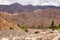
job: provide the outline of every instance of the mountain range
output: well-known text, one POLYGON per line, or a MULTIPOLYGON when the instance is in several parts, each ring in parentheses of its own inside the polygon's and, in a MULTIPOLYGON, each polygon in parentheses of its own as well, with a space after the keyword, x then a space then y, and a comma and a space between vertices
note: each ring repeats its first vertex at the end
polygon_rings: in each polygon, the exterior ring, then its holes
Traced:
POLYGON ((19 12, 11 14, 9 13, 3 12, 4 15, 6 15, 7 19, 11 20, 11 21, 16 23, 18 26, 18 24, 22 26, 29 27, 27 28, 31 27, 29 28, 35 28, 39 26, 39 25, 43 25, 45 27, 49 27, 51 25, 52 19, 54 21, 54 25, 57 25, 57 27, 60 23, 60 9, 56 9, 51 8, 42 10, 39 9, 32 12, 22 11, 24 12, 19 12))
POLYGON ((56 9, 60 9, 60 6, 56 6, 48 5, 43 5, 45 6, 39 5, 35 6, 31 5, 24 5, 24 6, 18 3, 13 3, 15 4, 7 5, 0 5, 0 11, 5 12, 13 13, 18 12, 26 11, 31 12, 35 10, 41 9, 42 10, 50 8, 56 9))
MULTIPOLYGON (((50 26, 51 23, 53 19, 54 20, 54 23, 55 25, 59 25, 60 24, 60 6, 45 5, 45 6, 37 5, 37 6, 32 6, 32 5, 25 5, 24 6, 18 3, 15 3, 10 5, 0 5, 0 11, 2 11, 3 14, 6 15, 4 17, 6 16, 6 18, 7 20, 6 20, 8 23, 7 24, 9 27, 8 30, 10 27, 9 23, 12 25, 11 23, 13 23, 14 22, 16 25, 21 25, 21 26, 30 27, 30 28, 35 28, 35 27, 38 27, 39 25, 41 25, 41 24, 44 25, 44 27, 47 27, 50 26), (10 14, 10 13, 12 13, 10 14), (10 22, 11 21, 11 23, 10 22), (10 21, 9 20, 10 20, 10 21), (9 21, 9 22, 8 21, 9 21)), ((6 25, 6 23, 4 23, 4 21, 2 20, 3 23, 0 24, 6 25)), ((5 19, 4 19, 5 20, 5 19)), ((1 26, 2 27, 2 26, 1 26)), ((7 26, 6 26, 7 27, 7 26)), ((15 26, 14 27, 15 27, 15 26)), ((18 26, 17 26, 18 27, 18 26)))

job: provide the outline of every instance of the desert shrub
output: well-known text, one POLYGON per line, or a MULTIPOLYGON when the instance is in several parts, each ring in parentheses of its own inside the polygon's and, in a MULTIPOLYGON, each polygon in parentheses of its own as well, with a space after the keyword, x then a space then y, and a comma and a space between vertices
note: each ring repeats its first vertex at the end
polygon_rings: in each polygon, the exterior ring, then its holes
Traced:
POLYGON ((27 28, 26 30, 23 31, 28 32, 27 28))
POLYGON ((11 26, 10 29, 10 30, 14 30, 11 26))
POLYGON ((22 29, 26 32, 28 32, 28 31, 27 27, 22 26, 21 29, 22 29))
POLYGON ((33 33, 35 33, 36 34, 40 32, 38 31, 37 31, 33 33))

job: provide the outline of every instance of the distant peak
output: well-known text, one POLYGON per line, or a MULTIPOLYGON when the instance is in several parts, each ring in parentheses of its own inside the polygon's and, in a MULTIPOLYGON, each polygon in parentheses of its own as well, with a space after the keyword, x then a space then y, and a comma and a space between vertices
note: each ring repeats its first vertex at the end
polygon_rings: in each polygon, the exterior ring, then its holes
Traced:
POLYGON ((16 3, 13 4, 19 4, 20 6, 20 4, 16 2, 16 3))
POLYGON ((22 7, 22 5, 16 2, 17 3, 10 4, 13 5, 21 5, 22 7))

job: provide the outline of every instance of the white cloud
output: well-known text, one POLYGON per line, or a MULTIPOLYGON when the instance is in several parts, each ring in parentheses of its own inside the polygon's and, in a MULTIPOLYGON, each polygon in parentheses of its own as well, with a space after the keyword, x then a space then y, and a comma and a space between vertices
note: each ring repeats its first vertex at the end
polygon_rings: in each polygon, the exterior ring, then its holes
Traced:
POLYGON ((0 0, 0 4, 3 5, 1 4, 6 5, 7 3, 7 5, 11 4, 11 2, 7 0, 0 0))
POLYGON ((41 4, 42 6, 47 5, 59 6, 59 4, 55 2, 45 2, 41 4))
POLYGON ((27 5, 30 4, 29 0, 18 0, 17 2, 23 5, 27 5))
POLYGON ((0 5, 3 4, 3 5, 7 5, 17 2, 23 5, 27 5, 30 4, 35 6, 38 5, 53 5, 58 6, 60 4, 60 0, 43 0, 45 1, 41 0, 0 0, 0 5))
MULTIPOLYGON (((0 0, 0 5, 9 5, 16 2, 17 0, 0 0)), ((18 0, 19 1, 19 0, 18 0)))
POLYGON ((40 5, 40 1, 38 0, 30 0, 30 4, 35 5, 33 6, 40 5))

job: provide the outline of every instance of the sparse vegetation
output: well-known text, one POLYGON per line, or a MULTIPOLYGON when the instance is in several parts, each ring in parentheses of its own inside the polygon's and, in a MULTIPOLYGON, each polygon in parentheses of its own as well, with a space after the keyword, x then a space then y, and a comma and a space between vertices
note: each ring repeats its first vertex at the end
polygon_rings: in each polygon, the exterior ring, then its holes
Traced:
POLYGON ((60 30, 60 23, 58 27, 60 30))
POLYGON ((37 29, 44 29, 44 28, 43 24, 39 25, 38 24, 37 29))
POLYGON ((20 27, 20 29, 25 30, 23 31, 28 32, 28 28, 24 26, 20 26, 18 23, 18 27, 20 27))
POLYGON ((54 30, 55 28, 56 30, 56 26, 54 24, 54 20, 52 20, 52 22, 49 28, 54 30))
POLYGON ((52 22, 49 28, 55 30, 56 29, 60 29, 60 23, 58 26, 54 25, 54 21, 52 19, 52 22))

